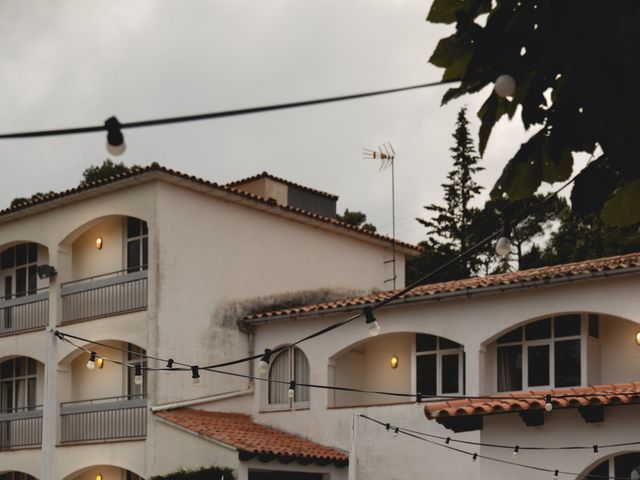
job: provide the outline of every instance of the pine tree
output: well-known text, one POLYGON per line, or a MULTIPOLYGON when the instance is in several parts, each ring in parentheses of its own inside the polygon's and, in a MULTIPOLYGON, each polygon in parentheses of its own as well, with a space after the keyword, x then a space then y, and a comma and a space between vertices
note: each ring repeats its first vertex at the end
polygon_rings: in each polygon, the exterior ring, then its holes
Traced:
MULTIPOLYGON (((464 106, 458 114, 455 131, 452 135, 455 141, 454 147, 450 148, 453 161, 453 169, 447 174, 447 182, 442 185, 444 192, 444 205, 431 204, 423 207, 433 215, 427 219, 416 219, 427 228, 428 238, 424 246, 444 254, 456 254, 464 251, 472 244, 473 234, 473 218, 477 211, 468 204, 483 188, 475 182, 474 175, 484 169, 478 165, 479 158, 469 131, 469 123, 466 117, 466 109, 464 106)), ((476 267, 476 262, 472 257, 466 264, 463 271, 467 275, 473 273, 476 267)))

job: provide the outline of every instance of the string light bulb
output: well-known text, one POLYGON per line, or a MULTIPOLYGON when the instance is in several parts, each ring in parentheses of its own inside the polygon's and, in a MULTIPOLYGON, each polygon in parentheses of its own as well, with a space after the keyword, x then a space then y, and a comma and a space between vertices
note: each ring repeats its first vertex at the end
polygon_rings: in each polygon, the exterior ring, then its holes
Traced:
POLYGON ((95 367, 97 355, 97 353, 92 351, 90 354, 89 360, 87 362, 86 367, 91 370, 93 370, 95 367))
POLYGON ((598 445, 594 445, 593 448, 593 453, 594 457, 598 456, 599 452, 598 445))
POLYGON ((546 395, 545 400, 545 405, 544 407, 545 411, 549 412, 552 411, 553 407, 551 400, 551 395, 546 395))
POLYGON ((472 460, 474 462, 476 462, 478 455, 477 453, 473 453, 472 460))
POLYGON ((295 388, 296 384, 294 380, 290 381, 288 391, 287 390, 288 397, 289 399, 293 399, 295 394, 295 388))
POLYGON ((419 406, 423 405, 422 404, 422 399, 423 401, 422 395, 421 393, 417 393, 416 396, 416 404, 419 406))
POLYGON ((264 350, 264 353, 260 360, 258 364, 258 371, 263 375, 267 373, 269 368, 270 360, 272 354, 272 350, 268 348, 264 350))
POLYGON ((143 381, 143 378, 142 367, 139 363, 134 366, 135 373, 134 374, 134 381, 135 385, 142 385, 143 381))
POLYGON ((553 480, 558 480, 559 474, 559 470, 556 470, 554 471, 553 480))
POLYGON ((513 96, 515 92, 516 88, 516 81, 512 76, 507 74, 503 74, 498 77, 495 82, 494 86, 494 90, 498 96, 502 98, 509 97, 513 96))
POLYGON ((376 336, 380 334, 381 328, 374 315, 371 307, 365 307, 364 310, 365 317, 368 330, 370 336, 376 336))
POLYGON ((516 445, 513 451, 513 457, 517 457, 519 452, 519 447, 520 446, 516 445))
POLYGON ((500 237, 496 243, 495 250, 496 254, 500 256, 500 257, 504 257, 508 255, 511 251, 511 243, 508 237, 500 237))
POLYGON ((172 369, 173 368, 174 360, 171 358, 169 358, 167 362, 167 367, 168 369, 172 369))
POLYGON ((199 367, 194 365, 195 366, 191 366, 192 376, 192 380, 194 385, 196 385, 200 384, 200 378, 199 371, 199 367))
POLYGON ((107 131, 107 149, 109 153, 117 156, 123 154, 126 148, 123 135, 121 130, 122 126, 116 117, 111 117, 105 121, 105 127, 107 131))
POLYGON ((399 432, 399 428, 397 427, 395 427, 393 435, 395 436, 393 437, 397 437, 399 432))

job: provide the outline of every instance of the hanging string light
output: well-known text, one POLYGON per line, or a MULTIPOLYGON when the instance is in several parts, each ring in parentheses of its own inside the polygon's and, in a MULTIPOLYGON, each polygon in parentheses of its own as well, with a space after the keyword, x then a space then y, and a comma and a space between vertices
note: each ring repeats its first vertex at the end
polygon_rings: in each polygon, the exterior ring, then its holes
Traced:
POLYGON ((291 382, 290 380, 288 391, 287 390, 288 397, 289 399, 293 399, 295 394, 295 391, 296 383, 293 379, 291 382))
POLYGON ((143 383, 143 376, 142 367, 139 363, 134 366, 134 381, 135 385, 142 385, 143 383))
POLYGON ((260 360, 258 364, 258 371, 263 375, 267 373, 269 368, 270 360, 272 354, 272 350, 268 348, 264 350, 264 353, 260 360))
POLYGON ((515 94, 516 86, 516 81, 512 76, 507 74, 503 74, 498 77, 495 82, 494 86, 494 90, 497 95, 502 98, 511 97, 515 94))
POLYGON ((199 367, 197 366, 191 366, 192 378, 193 384, 196 385, 200 384, 200 380, 199 367))
POLYGON ((90 352, 89 360, 87 362, 86 367, 91 370, 93 370, 95 367, 97 355, 97 353, 92 351, 93 352, 90 352))
POLYGON ((364 307, 364 313, 369 335, 372 336, 376 336, 380 334, 381 328, 374 315, 371 307, 364 307))

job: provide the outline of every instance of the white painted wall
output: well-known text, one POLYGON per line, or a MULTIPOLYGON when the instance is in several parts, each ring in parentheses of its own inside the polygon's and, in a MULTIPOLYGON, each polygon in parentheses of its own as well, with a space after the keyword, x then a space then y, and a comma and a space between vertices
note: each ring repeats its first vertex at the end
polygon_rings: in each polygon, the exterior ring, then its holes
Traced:
MULTIPOLYGON (((70 365, 71 384, 70 401, 88 400, 126 395, 126 372, 125 367, 108 361, 104 361, 102 370, 97 366, 91 370, 86 367, 89 356, 83 353, 73 360, 70 365)), ((92 350, 100 356, 105 357, 121 362, 126 362, 126 355, 121 352, 100 346, 93 346, 92 350)), ((126 348, 126 343, 111 341, 103 341, 102 343, 120 348, 126 348)))
POLYGON ((72 244, 72 273, 73 279, 80 279, 121 270, 125 267, 124 260, 126 242, 124 229, 126 218, 118 216, 111 216, 105 218, 78 237, 72 244), (103 238, 102 250, 96 248, 96 238, 103 238))

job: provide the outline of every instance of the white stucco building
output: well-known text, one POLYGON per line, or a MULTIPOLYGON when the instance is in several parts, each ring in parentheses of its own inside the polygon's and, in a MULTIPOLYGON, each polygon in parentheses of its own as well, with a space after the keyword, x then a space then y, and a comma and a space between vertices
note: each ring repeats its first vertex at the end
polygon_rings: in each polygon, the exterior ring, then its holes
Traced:
MULTIPOLYGON (((593 475, 628 477, 640 462, 637 445, 606 446, 636 442, 640 396, 640 348, 636 339, 640 317, 640 254, 419 287, 375 312, 382 333, 371 338, 363 318, 272 355, 266 373, 259 372, 256 361, 222 368, 238 377, 200 370, 200 385, 194 385, 189 371, 145 371, 136 383, 136 366, 165 369, 166 363, 139 354, 202 367, 287 346, 388 297, 393 260, 390 239, 344 225, 334 219, 336 197, 264 174, 223 187, 155 165, 0 212, 0 294, 0 442, 0 479, 89 479, 118 480, 147 478, 185 468, 214 465, 233 469, 240 480, 317 480, 434 478, 531 479, 593 475), (395 427, 426 433, 435 445, 404 434, 392 435, 395 427), (292 399, 287 393, 289 382, 352 389, 348 391, 296 385, 292 399), (581 450, 528 450, 537 446, 588 446, 581 450), (63 332, 76 346, 56 338, 46 327, 63 332), (489 458, 541 467, 542 471, 497 462, 489 458), (88 352, 96 352, 94 369, 87 369, 88 352), (516 458, 509 446, 522 448, 516 458), (601 446, 595 458, 592 445, 601 446)), ((398 283, 404 278, 404 256, 415 253, 413 246, 396 244, 398 283)))

